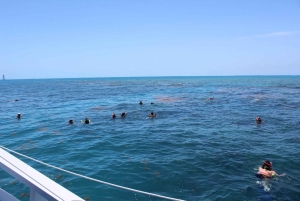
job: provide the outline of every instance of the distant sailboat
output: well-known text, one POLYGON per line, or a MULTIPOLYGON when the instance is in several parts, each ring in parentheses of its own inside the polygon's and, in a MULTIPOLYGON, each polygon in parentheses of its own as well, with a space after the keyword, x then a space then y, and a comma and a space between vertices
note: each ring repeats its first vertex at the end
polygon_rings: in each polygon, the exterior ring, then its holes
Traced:
POLYGON ((5 80, 5 75, 3 75, 3 80, 5 80))

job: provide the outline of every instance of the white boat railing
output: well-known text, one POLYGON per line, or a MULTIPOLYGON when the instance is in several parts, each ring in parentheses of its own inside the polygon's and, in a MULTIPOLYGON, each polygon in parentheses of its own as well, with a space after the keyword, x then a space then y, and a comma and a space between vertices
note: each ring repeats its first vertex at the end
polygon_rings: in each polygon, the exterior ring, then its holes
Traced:
POLYGON ((0 201, 18 201, 20 200, 16 198, 4 190, 0 188, 0 201))
MULTIPOLYGON (((30 201, 84 201, 84 200, 70 191, 66 189, 52 180, 36 170, 20 160, 7 152, 0 147, 0 168, 2 169, 30 188, 30 201)), ((0 188, 0 201, 19 201, 19 200, 7 192, 0 188)))
MULTIPOLYGON (((73 175, 89 180, 97 182, 103 184, 118 188, 146 195, 151 196, 157 197, 169 200, 178 201, 183 201, 185 200, 169 197, 165 196, 147 192, 130 188, 122 186, 107 182, 97 179, 93 178, 83 175, 73 172, 54 166, 38 160, 25 155, 12 150, 0 145, 0 150, 4 151, 3 149, 13 153, 31 160, 44 165, 61 171, 69 174, 73 175)), ((45 201, 43 200, 29 200, 32 201, 45 201)), ((0 161, 0 169, 1 167, 1 159, 0 161)), ((34 196, 35 195, 30 195, 30 197, 34 196)), ((9 154, 11 157, 15 157, 13 156, 9 154)), ((26 165, 26 164, 19 160, 21 162, 26 165)), ((29 167, 34 170, 34 169, 27 165, 29 167)), ((31 191, 35 192, 34 189, 31 191)), ((66 201, 69 200, 71 199, 67 199, 66 201)), ((1 153, 0 151, 0 155, 1 157, 1 153)), ((42 173, 37 172, 40 174, 42 173)), ((45 177, 48 179, 50 178, 45 177)), ((64 187, 59 186, 62 188, 64 187)), ((0 200, 1 201, 3 200, 0 199, 0 200)), ((8 170, 9 172, 9 167, 8 170)), ((0 197, 1 198, 1 194, 0 197)))

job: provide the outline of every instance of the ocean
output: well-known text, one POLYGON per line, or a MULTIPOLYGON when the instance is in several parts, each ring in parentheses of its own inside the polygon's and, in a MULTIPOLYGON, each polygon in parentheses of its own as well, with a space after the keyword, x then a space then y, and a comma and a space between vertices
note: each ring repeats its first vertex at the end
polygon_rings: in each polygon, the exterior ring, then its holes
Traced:
MULTIPOLYGON (((0 145, 58 167, 97 179, 123 186, 175 198, 186 200, 225 201, 255 201, 259 200, 278 201, 300 201, 300 76, 233 76, 231 77, 160 77, 104 78, 52 79, 11 80, 0 81, 0 145), (268 181, 261 180, 255 177, 258 168, 266 160, 271 160, 276 173, 287 173, 282 177, 276 177, 268 181), (261 117, 263 123, 257 124, 255 120, 257 116, 261 117), (146 117, 151 112, 157 113, 155 118, 146 117), (91 120, 90 124, 81 123, 87 117, 91 120), (122 112, 128 113, 124 119, 119 116, 122 112), (111 119, 112 112, 116 113, 117 118, 111 119), (22 119, 16 119, 17 113, 21 113, 22 119), (73 119, 75 124, 68 124, 69 119, 73 119)), ((162 199, 115 188, 74 176, 17 156, 20 159, 79 196, 90 201, 111 200, 131 201, 136 200, 164 200, 162 199)), ((0 187, 23 201, 30 199, 25 195, 30 189, 0 169, 0 187)))

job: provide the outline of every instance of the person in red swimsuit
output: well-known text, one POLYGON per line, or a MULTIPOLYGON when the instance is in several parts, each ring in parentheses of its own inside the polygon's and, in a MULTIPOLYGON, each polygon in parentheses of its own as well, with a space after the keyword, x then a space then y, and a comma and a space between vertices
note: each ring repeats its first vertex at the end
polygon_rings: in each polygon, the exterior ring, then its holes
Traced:
POLYGON ((260 168, 259 166, 259 169, 256 175, 259 178, 270 178, 274 176, 284 176, 285 174, 286 173, 279 175, 281 174, 277 174, 272 168, 272 163, 268 160, 266 160, 260 168))

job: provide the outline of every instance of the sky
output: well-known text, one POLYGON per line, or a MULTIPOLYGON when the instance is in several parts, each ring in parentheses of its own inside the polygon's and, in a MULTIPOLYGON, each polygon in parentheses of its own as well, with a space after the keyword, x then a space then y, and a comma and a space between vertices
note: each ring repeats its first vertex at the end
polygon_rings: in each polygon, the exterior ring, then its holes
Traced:
POLYGON ((116 77, 159 76, 218 76, 251 75, 300 75, 300 0, 167 0, 51 0, 45 1, 35 0, 14 0, 8 1, 0 0, 0 75, 4 74, 7 79, 58 78, 116 77))

